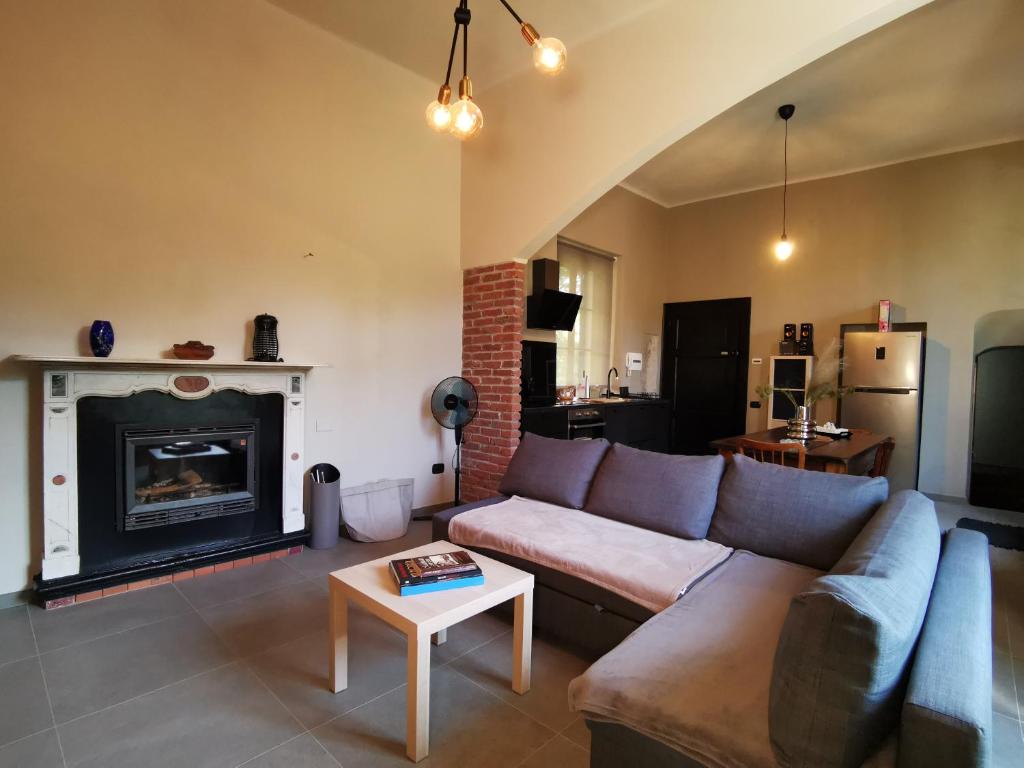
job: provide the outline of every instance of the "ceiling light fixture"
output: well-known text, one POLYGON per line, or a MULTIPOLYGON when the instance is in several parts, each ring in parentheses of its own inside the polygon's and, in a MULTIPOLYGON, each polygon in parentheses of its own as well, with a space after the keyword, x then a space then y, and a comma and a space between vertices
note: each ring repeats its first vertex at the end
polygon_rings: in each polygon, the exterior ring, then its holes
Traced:
MULTIPOLYGON (((454 13, 455 27, 452 40, 444 84, 440 87, 437 98, 428 105, 425 114, 428 125, 437 132, 448 132, 462 140, 468 139, 478 134, 483 125, 483 113, 473 100, 471 80, 468 75, 468 27, 472 17, 466 0, 461 0, 454 13), (459 83, 459 97, 455 105, 451 105, 450 77, 461 26, 462 32, 463 76, 459 83)), ((556 75, 564 68, 566 60, 566 49, 563 43, 555 38, 542 38, 532 25, 524 21, 505 0, 499 0, 519 24, 524 40, 534 49, 533 60, 535 68, 545 74, 556 75)))
POLYGON ((779 107, 777 111, 779 117, 783 119, 785 126, 784 151, 784 174, 782 233, 774 248, 775 257, 780 261, 787 261, 793 253, 794 247, 791 241, 787 239, 786 224, 788 181, 788 122, 795 112, 795 106, 791 104, 786 104, 779 107))

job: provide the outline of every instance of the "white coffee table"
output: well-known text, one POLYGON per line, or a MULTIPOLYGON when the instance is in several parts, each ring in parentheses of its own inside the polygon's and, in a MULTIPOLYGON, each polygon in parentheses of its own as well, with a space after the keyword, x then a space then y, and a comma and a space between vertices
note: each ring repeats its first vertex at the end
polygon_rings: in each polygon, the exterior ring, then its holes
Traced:
POLYGON ((402 597, 387 567, 390 560, 448 552, 464 548, 446 541, 436 542, 333 572, 328 577, 330 592, 330 624, 329 673, 331 690, 336 693, 346 689, 348 644, 347 617, 349 599, 407 636, 407 689, 406 736, 408 757, 417 763, 428 755, 429 731, 430 641, 440 644, 446 641, 446 630, 453 625, 510 599, 514 599, 514 613, 512 690, 521 695, 529 691, 531 670, 533 575, 477 553, 471 554, 484 573, 484 585, 402 597))

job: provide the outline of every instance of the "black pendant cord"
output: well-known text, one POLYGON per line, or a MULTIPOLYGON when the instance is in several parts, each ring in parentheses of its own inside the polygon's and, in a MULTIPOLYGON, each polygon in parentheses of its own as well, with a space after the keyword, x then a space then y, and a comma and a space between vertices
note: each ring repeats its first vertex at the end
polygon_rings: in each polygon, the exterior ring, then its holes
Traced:
POLYGON ((520 25, 524 24, 523 20, 510 5, 506 0, 499 0, 502 4, 520 25))
POLYGON ((447 87, 450 83, 450 79, 455 52, 458 39, 459 28, 460 24, 456 21, 455 25, 450 51, 444 83, 447 87))
POLYGON ((785 122, 784 145, 784 181, 783 204, 783 217, 782 238, 786 239, 786 224, 787 202, 788 180, 788 118, 785 122))
MULTIPOLYGON (((468 21, 463 27, 463 76, 464 78, 468 76, 468 21)), ((463 0, 463 7, 468 7, 468 0, 463 0)))

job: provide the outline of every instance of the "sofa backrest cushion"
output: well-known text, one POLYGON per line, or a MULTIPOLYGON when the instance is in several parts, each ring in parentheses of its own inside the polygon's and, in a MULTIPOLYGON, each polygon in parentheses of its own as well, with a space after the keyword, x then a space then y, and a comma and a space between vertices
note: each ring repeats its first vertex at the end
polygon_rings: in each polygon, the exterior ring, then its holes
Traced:
POLYGON ((932 501, 913 490, 898 493, 879 509, 830 573, 818 578, 792 600, 775 653, 770 696, 769 723, 772 745, 781 766, 804 768, 853 768, 862 764, 899 723, 900 710, 915 647, 928 606, 940 550, 940 532, 932 501))
POLYGON ((870 478, 803 470, 758 462, 738 454, 733 456, 720 484, 718 502, 707 537, 723 545, 824 570, 831 569, 887 496, 889 487, 885 478, 870 478))
POLYGON ((570 508, 583 509, 595 474, 610 444, 604 439, 577 441, 548 438, 525 432, 509 464, 506 473, 499 486, 499 493, 508 496, 518 495, 570 508))
POLYGON ((988 539, 979 532, 955 528, 946 534, 928 608, 917 647, 900 721, 898 768, 931 768, 942 764, 975 768, 990 765, 992 746, 992 685, 991 574, 988 539))
POLYGON ((718 489, 725 462, 721 456, 675 456, 636 449, 620 444, 614 444, 604 458, 595 477, 585 508, 586 512, 662 533, 688 539, 702 539, 706 537, 715 507, 718 489))

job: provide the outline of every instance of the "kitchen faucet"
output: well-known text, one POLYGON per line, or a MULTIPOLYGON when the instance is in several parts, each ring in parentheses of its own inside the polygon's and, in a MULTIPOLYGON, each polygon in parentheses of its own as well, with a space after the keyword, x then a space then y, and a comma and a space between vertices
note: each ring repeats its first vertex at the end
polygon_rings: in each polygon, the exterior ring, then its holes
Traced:
POLYGON ((620 376, 617 368, 613 367, 609 370, 607 379, 606 396, 610 397, 612 394, 611 387, 612 375, 613 371, 616 377, 620 376))

